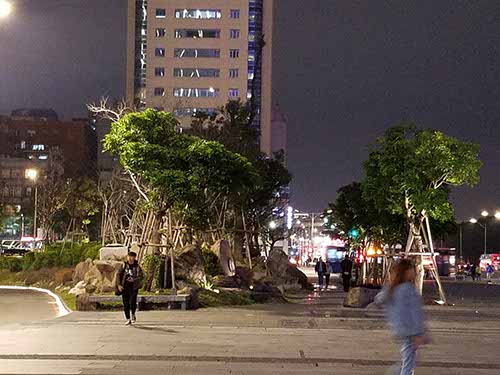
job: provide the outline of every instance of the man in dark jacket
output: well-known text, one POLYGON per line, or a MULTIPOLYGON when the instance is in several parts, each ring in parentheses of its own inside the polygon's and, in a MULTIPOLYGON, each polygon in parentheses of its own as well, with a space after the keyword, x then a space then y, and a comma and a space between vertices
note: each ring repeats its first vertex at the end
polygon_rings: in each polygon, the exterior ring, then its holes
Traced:
POLYGON ((320 290, 323 286, 323 282, 324 276, 326 272, 326 263, 323 261, 322 257, 320 257, 317 262, 315 266, 315 271, 318 275, 318 283, 320 290))
POLYGON ((123 264, 118 272, 116 279, 116 289, 118 293, 122 295, 123 306, 126 319, 126 325, 130 325, 136 321, 136 316, 137 298, 139 290, 142 286, 143 282, 143 271, 136 259, 137 255, 135 252, 128 252, 127 261, 123 263, 123 264))
POLYGON ((353 262, 349 259, 349 255, 347 253, 344 260, 342 260, 341 264, 342 278, 344 291, 347 292, 349 291, 351 282, 352 274, 353 262))

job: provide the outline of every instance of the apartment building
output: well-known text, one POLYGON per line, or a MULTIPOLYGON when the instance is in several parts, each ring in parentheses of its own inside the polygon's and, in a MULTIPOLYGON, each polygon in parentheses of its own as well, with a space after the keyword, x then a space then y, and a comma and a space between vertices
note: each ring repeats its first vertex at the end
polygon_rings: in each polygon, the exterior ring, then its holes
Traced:
POLYGON ((127 100, 140 108, 155 108, 173 112, 180 120, 182 125, 188 125, 190 117, 198 111, 211 112, 222 106, 230 99, 248 100, 253 96, 258 113, 253 124, 261 130, 261 151, 271 154, 273 150, 272 135, 272 48, 274 0, 129 0, 128 7, 127 100), (260 47, 263 35, 265 47, 260 47))

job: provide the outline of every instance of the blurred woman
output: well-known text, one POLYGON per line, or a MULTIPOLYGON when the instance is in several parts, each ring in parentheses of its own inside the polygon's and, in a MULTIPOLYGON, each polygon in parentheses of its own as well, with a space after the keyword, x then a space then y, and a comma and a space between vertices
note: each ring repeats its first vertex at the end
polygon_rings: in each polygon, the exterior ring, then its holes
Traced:
POLYGON ((416 364, 416 355, 418 347, 426 343, 426 331, 422 299, 415 286, 415 280, 416 274, 413 262, 407 259, 403 259, 396 264, 391 276, 389 283, 385 286, 383 292, 377 296, 377 303, 384 305, 386 316, 391 329, 397 340, 400 346, 401 358, 401 365, 397 374, 404 375, 413 375, 416 364))

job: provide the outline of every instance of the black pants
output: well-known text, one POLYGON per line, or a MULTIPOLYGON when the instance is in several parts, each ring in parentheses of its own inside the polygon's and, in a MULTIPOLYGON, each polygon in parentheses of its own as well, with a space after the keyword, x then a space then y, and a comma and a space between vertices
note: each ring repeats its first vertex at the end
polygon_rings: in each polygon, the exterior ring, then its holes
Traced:
POLYGON ((134 316, 136 311, 137 306, 137 302, 138 290, 134 290, 133 286, 125 286, 122 295, 123 305, 125 316, 127 320, 131 318, 131 311, 134 316))
POLYGON ((325 288, 327 289, 329 285, 330 281, 330 274, 328 273, 326 274, 325 275, 325 288))
POLYGON ((350 288, 351 280, 351 274, 342 274, 343 286, 345 292, 348 292, 350 288))

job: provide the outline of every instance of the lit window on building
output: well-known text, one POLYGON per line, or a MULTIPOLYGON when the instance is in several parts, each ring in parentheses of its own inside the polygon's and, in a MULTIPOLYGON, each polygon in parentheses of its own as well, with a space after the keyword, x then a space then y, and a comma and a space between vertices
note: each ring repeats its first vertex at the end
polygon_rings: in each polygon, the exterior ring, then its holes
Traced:
POLYGON ((230 12, 230 18, 235 19, 239 19, 240 17, 240 10, 238 9, 231 9, 230 12))
POLYGON ((222 14, 220 9, 175 9, 175 18, 182 19, 220 19, 222 14))
POLYGON ((211 87, 209 88, 174 88, 173 93, 175 98, 176 97, 201 98, 209 98, 218 97, 220 93, 220 89, 211 87))
POLYGON ((27 135, 30 136, 34 136, 36 135, 36 131, 34 130, 27 130, 27 135))
POLYGON ((162 38, 166 36, 166 29, 164 28, 156 28, 155 33, 157 38, 162 38))
POLYGON ((231 29, 230 32, 230 38, 232 39, 236 39, 240 38, 240 30, 236 29, 231 29))
POLYGON ((9 179, 10 177, 10 169, 2 169, 1 173, 1 177, 4 179, 9 179))
POLYGON ((220 50, 218 49, 188 49, 176 48, 174 51, 174 57, 179 58, 220 58, 220 50))
POLYGON ((39 155, 38 158, 40 160, 46 160, 48 159, 48 155, 39 155))
POLYGON ((229 69, 229 77, 232 78, 238 78, 239 76, 239 69, 229 69))
POLYGON ((154 96, 164 96, 165 94, 165 89, 163 88, 154 88, 154 96))
POLYGON ((157 8, 155 14, 157 19, 158 18, 166 18, 166 9, 162 8, 157 8))
POLYGON ((45 150, 45 146, 42 144, 36 144, 32 145, 32 150, 35 151, 43 151, 45 150))
POLYGON ((165 49, 163 48, 156 48, 155 51, 155 56, 160 57, 165 57, 165 49))
POLYGON ((190 68, 174 68, 174 77, 191 78, 216 78, 220 76, 220 69, 212 69, 190 68))
POLYGON ((239 58, 239 49, 230 49, 230 58, 239 58))
POLYGON ((207 39, 220 38, 220 30, 218 29, 176 29, 175 32, 175 38, 192 38, 207 39))
POLYGON ((26 142, 25 141, 21 141, 20 148, 22 149, 26 149, 26 142))
POLYGON ((237 89, 229 89, 229 97, 234 98, 240 97, 239 96, 239 90, 237 89))
POLYGON ((157 77, 161 77, 165 76, 165 68, 161 67, 156 67, 155 70, 155 76, 157 77))
POLYGON ((206 113, 204 114, 211 115, 217 113, 217 109, 215 108, 179 108, 175 110, 174 111, 174 115, 177 117, 191 117, 197 114, 206 113))

